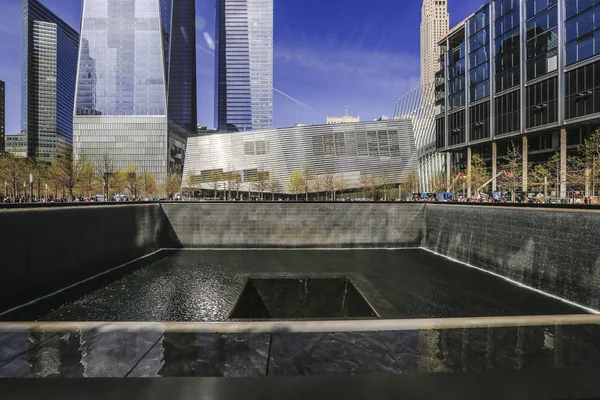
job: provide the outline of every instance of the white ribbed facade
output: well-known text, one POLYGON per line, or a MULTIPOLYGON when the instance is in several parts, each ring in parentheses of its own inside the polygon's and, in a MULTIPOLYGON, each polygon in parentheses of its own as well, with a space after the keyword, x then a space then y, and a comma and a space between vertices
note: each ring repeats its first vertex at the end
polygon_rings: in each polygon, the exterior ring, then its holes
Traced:
POLYGON ((420 36, 421 42, 420 56, 421 68, 421 86, 424 87, 433 83, 435 74, 439 69, 440 48, 438 45, 439 41, 445 36, 449 29, 449 15, 447 9, 447 0, 423 0, 421 28, 420 36))
POLYGON ((424 100, 432 98, 436 86, 432 83, 424 87, 418 87, 400 99, 396 105, 394 115, 394 119, 408 119, 412 121, 414 131, 418 164, 419 185, 419 191, 424 192, 429 192, 433 190, 432 184, 432 179, 445 173, 445 159, 443 154, 436 152, 435 123, 435 106, 433 102, 424 100))
MULTIPOLYGON (((260 171, 268 172, 270 177, 276 181, 279 193, 290 193, 287 183, 291 174, 295 171, 301 171, 308 167, 311 175, 325 176, 333 174, 343 179, 345 189, 359 188, 361 176, 386 176, 390 182, 400 183, 406 172, 416 168, 416 151, 412 124, 410 120, 396 120, 330 125, 300 126, 289 128, 219 134, 189 138, 186 153, 183 180, 184 184, 191 179, 201 182, 213 172, 238 172, 242 178, 244 190, 248 190, 250 178, 260 171)), ((198 186, 209 190, 211 185, 205 183, 198 186)))

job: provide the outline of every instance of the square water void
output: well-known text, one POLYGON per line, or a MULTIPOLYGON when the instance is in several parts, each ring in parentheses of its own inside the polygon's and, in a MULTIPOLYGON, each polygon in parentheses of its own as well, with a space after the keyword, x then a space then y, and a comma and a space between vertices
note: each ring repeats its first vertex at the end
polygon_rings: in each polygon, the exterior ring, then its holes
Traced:
POLYGON ((378 318, 377 314, 353 283, 347 277, 331 278, 297 278, 249 278, 230 315, 229 319, 257 319, 261 320, 276 319, 286 320, 309 319, 347 319, 378 318))

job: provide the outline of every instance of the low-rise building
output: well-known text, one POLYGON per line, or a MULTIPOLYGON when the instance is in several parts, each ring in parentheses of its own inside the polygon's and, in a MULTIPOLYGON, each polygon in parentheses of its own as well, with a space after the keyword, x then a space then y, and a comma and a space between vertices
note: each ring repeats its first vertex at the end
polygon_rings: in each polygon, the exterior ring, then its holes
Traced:
POLYGON ((27 148, 28 140, 27 135, 23 134, 13 134, 5 136, 5 151, 15 157, 22 158, 27 158, 27 148))
MULTIPOLYGON (((333 125, 313 125, 192 137, 188 139, 183 176, 183 182, 195 182, 198 188, 211 189, 211 176, 222 173, 233 172, 239 175, 245 191, 250 189, 252 179, 262 172, 263 179, 270 181, 263 191, 287 194, 293 193, 288 183, 292 174, 297 171, 308 171, 317 182, 323 182, 335 176, 339 189, 349 190, 361 188, 364 177, 377 177, 389 184, 399 184, 407 172, 416 169, 416 152, 412 122, 408 119, 393 120, 333 125)), ((326 192, 325 187, 313 184, 309 192, 326 192)))
POLYGON ((356 123, 360 122, 360 117, 354 117, 349 115, 348 107, 346 107, 345 115, 342 117, 331 117, 327 116, 327 125, 336 124, 356 123))

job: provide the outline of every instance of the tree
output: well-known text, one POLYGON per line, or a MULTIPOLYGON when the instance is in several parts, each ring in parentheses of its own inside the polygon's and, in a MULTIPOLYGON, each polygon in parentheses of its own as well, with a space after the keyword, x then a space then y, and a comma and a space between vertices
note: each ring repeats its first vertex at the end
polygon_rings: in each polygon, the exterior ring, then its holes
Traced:
POLYGON ((298 194, 303 192, 304 184, 304 177, 301 171, 294 171, 290 176, 287 183, 289 191, 296 196, 296 201, 298 201, 298 194))
POLYGON ((269 179, 268 184, 268 188, 271 192, 272 196, 272 201, 275 201, 275 193, 279 192, 280 190, 280 185, 278 181, 275 177, 276 176, 270 176, 269 179))
POLYGON ((307 165, 303 167, 302 174, 303 179, 302 184, 302 190, 304 191, 305 195, 305 200, 308 201, 308 194, 310 190, 310 182, 312 179, 312 175, 310 171, 310 167, 307 165))
POLYGON ((445 174, 441 173, 437 173, 432 175, 429 179, 429 186, 434 193, 446 192, 447 190, 447 185, 446 178, 445 174))
POLYGON ((585 175, 585 186, 590 188, 590 192, 595 196, 598 192, 597 190, 600 185, 600 129, 598 129, 587 139, 584 142, 583 146, 581 146, 579 151, 580 165, 582 169, 586 170, 585 175))
POLYGON ((26 165, 24 159, 14 157, 13 155, 6 153, 0 157, 0 178, 7 183, 7 192, 12 192, 12 196, 14 199, 18 198, 20 185, 25 180, 26 174, 26 165))
POLYGON ((109 182, 111 187, 113 188, 116 193, 114 194, 123 194, 127 188, 127 184, 128 172, 125 170, 119 170, 109 178, 109 182))
POLYGON ((361 175, 359 179, 359 183, 362 193, 363 191, 364 197, 366 197, 372 186, 372 177, 369 175, 361 175))
POLYGON ((81 181, 83 177, 83 170, 85 165, 85 161, 81 159, 74 159, 72 151, 67 151, 51 165, 48 171, 50 177, 58 184, 62 187, 67 189, 71 201, 74 201, 74 189, 81 181))
POLYGON ((89 162, 85 162, 82 169, 82 174, 80 183, 78 186, 80 195, 84 196, 88 198, 92 198, 95 192, 97 194, 98 183, 95 171, 94 165, 89 162))
POLYGON ((197 182, 199 181, 199 177, 197 175, 191 174, 185 179, 185 181, 183 185, 185 189, 188 193, 188 197, 192 199, 195 195, 195 193, 197 186, 197 182))
POLYGON ((385 170, 386 171, 383 171, 379 180, 382 188, 384 192, 384 201, 387 201, 387 198, 388 192, 391 188, 395 186, 395 182, 392 175, 389 171, 385 170))
POLYGON ((157 197, 158 187, 156 179, 152 174, 148 172, 141 173, 139 185, 142 194, 145 198, 152 198, 157 197))
POLYGON ((33 158, 29 158, 27 161, 26 169, 32 176, 34 180, 34 186, 38 195, 34 196, 39 199, 41 196, 41 192, 42 180, 46 179, 48 165, 33 158))
POLYGON ((477 154, 472 156, 471 161, 471 172, 469 177, 472 185, 472 189, 476 192, 474 197, 479 198, 479 192, 489 185, 488 180, 490 182, 491 176, 482 157, 477 154))
POLYGON ((235 172, 227 172, 225 181, 226 180, 229 193, 229 197, 231 200, 231 195, 232 191, 236 191, 236 197, 239 197, 239 192, 242 182, 241 176, 239 173, 235 172))
POLYGON ((324 179, 322 175, 313 175, 312 178, 312 188, 314 192, 316 192, 320 200, 320 198, 319 193, 323 190, 324 184, 324 179))
POLYGON ((499 179, 499 185, 511 193, 511 201, 515 202, 515 196, 518 189, 522 187, 522 182, 523 160, 522 153, 518 145, 516 146, 512 141, 508 148, 507 154, 501 164, 501 168, 504 172, 499 179))
POLYGON ((347 189, 347 183, 343 174, 338 174, 334 179, 334 186, 333 201, 336 201, 336 194, 342 192, 347 189))
POLYGON ((112 177, 116 172, 113 161, 109 155, 105 153, 102 158, 101 161, 96 164, 96 172, 100 181, 104 187, 104 191, 105 201, 109 201, 110 193, 110 181, 112 177))
POLYGON ((335 175, 334 173, 330 172, 323 176, 323 187, 326 193, 326 200, 328 200, 328 194, 331 193, 331 200, 334 201, 334 195, 336 190, 335 175))
POLYGON ((413 193, 417 190, 418 182, 419 184, 419 179, 417 175, 414 171, 410 170, 405 175, 402 180, 401 184, 404 189, 408 192, 410 197, 412 197, 413 193))
POLYGON ((267 189, 270 176, 269 172, 265 171, 258 171, 256 175, 251 179, 251 183, 255 190, 259 192, 259 197, 262 202, 263 199, 263 192, 267 189))
POLYGON ((164 191, 166 194, 168 198, 172 199, 176 196, 174 195, 179 192, 181 188, 182 184, 181 179, 177 176, 173 174, 170 174, 166 179, 163 185, 164 187, 164 191))
POLYGON ((138 165, 130 165, 125 169, 124 174, 125 179, 126 187, 130 195, 137 199, 138 191, 138 165))
POLYGON ((211 188, 214 192, 214 199, 216 200, 218 196, 218 191, 220 187, 223 180, 223 173, 219 171, 215 170, 211 171, 208 177, 208 183, 210 184, 211 188))
POLYGON ((359 181, 361 188, 365 194, 370 193, 371 198, 375 198, 375 193, 377 189, 381 184, 380 178, 372 175, 361 175, 359 181))
POLYGON ((529 174, 529 184, 531 188, 540 192, 546 190, 545 183, 551 176, 548 166, 545 162, 544 164, 536 164, 529 174))

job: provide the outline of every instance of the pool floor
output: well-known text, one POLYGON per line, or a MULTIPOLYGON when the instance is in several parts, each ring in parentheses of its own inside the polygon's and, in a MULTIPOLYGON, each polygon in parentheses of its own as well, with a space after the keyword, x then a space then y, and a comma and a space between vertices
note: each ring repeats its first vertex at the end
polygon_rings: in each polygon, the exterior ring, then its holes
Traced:
MULTIPOLYGON (((420 249, 396 250, 368 250, 165 250, 146 265, 132 271, 123 269, 120 276, 101 287, 65 300, 64 304, 54 305, 52 311, 47 309, 32 318, 45 321, 164 321, 183 322, 228 320, 249 278, 348 278, 377 314, 378 318, 395 319, 567 314, 582 314, 585 310, 512 283, 492 275, 420 249)), ((328 294, 323 294, 322 302, 332 301, 328 294)), ((19 319, 18 312, 10 319, 19 319)))

